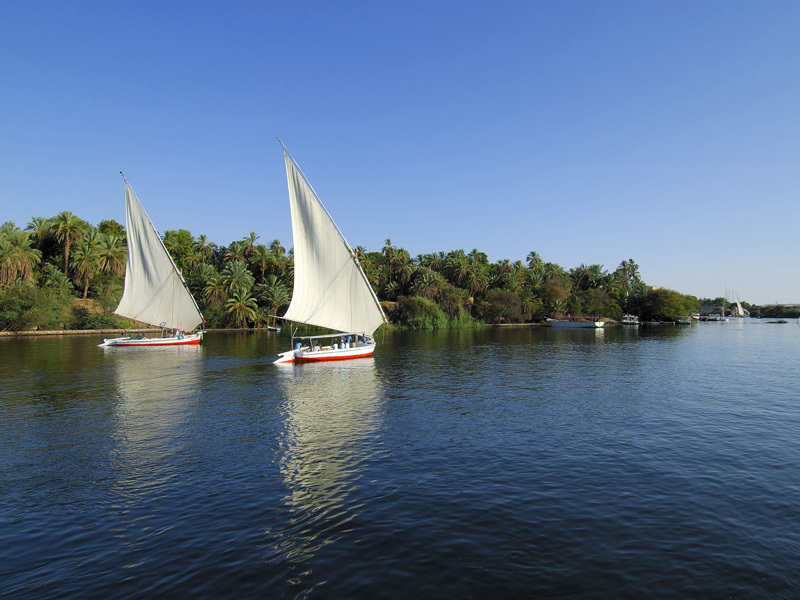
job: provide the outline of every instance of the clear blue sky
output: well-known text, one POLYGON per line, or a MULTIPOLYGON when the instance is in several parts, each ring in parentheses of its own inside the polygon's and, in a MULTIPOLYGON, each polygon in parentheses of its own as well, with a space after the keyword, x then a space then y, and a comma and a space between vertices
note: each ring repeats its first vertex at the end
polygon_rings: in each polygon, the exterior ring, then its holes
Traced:
POLYGON ((412 254, 476 248, 496 259, 524 260, 530 250, 567 268, 597 263, 612 271, 623 259, 635 259, 647 283, 703 297, 722 296, 727 288, 753 303, 800 302, 800 2, 466 2, 462 1, 300 2, 25 2, 0 1, 0 218, 23 226, 34 216, 50 217, 66 209, 95 224, 108 217, 124 223, 123 170, 160 231, 183 227, 223 245, 255 231, 265 244, 276 238, 292 245, 280 134, 352 245, 380 251, 386 237, 412 254))

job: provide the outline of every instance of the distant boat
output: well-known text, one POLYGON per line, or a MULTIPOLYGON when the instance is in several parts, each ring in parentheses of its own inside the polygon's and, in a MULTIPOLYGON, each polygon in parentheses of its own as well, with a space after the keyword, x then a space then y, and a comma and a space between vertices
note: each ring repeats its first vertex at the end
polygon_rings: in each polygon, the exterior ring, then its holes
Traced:
POLYGON ((106 340, 98 346, 145 347, 199 344, 204 332, 191 333, 204 319, 180 272, 165 247, 161 238, 124 175, 125 187, 127 247, 128 252, 123 295, 114 313, 124 317, 162 328, 162 336, 151 338, 137 336, 133 338, 126 335, 106 340))
POLYGON ((732 315, 734 317, 739 317, 741 318, 750 316, 749 311, 743 308, 737 294, 736 306, 732 315))
POLYGON ((558 328, 568 328, 572 329, 577 328, 601 328, 604 326, 604 322, 599 320, 592 320, 588 319, 582 320, 579 316, 567 319, 557 319, 547 318, 546 321, 551 327, 558 328))
POLYGON ((360 265, 357 255, 350 246, 287 149, 283 145, 290 200, 294 248, 294 286, 290 305, 282 320, 318 326, 333 330, 335 334, 295 337, 296 330, 291 330, 291 349, 280 354, 275 363, 295 363, 353 359, 371 356, 375 350, 374 331, 387 321, 381 306, 360 265))
POLYGON ((722 314, 713 314, 700 316, 699 319, 700 321, 709 322, 724 322, 728 321, 728 318, 724 317, 724 309, 722 314))
POLYGON ((680 316, 676 321, 677 324, 691 324, 693 319, 692 316, 688 315, 683 315, 685 316, 680 316))
POLYGON ((640 322, 638 316, 630 314, 625 314, 620 322, 624 325, 640 325, 640 322))

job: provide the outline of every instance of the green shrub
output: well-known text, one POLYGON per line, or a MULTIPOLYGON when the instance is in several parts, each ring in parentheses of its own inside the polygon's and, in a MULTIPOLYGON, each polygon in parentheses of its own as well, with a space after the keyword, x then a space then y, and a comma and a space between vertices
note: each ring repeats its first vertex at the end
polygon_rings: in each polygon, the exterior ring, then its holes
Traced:
POLYGON ((115 315, 105 314, 89 314, 82 317, 77 324, 77 328, 85 330, 104 329, 125 329, 128 325, 128 321, 121 319, 115 315))
POLYGON ((513 292, 499 289, 494 289, 487 293, 485 299, 479 303, 476 309, 477 316, 489 323, 497 324, 504 323, 519 323, 524 321, 522 302, 521 298, 513 292))
POLYGON ((434 301, 419 297, 406 297, 398 298, 397 308, 394 314, 396 321, 407 327, 414 329, 434 329, 448 326, 448 317, 434 301))
POLYGON ((0 330, 54 330, 70 328, 72 324, 73 318, 70 312, 71 298, 48 288, 40 288, 32 283, 19 281, 0 293, 0 330))

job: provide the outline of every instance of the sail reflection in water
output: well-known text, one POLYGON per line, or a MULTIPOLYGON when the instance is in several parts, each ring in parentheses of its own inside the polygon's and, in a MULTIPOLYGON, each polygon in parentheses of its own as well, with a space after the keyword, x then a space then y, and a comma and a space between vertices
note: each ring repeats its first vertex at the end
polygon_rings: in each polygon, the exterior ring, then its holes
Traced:
POLYGON ((297 578, 318 550, 349 532, 361 506, 356 491, 366 462, 375 458, 379 451, 375 446, 376 432, 380 422, 379 400, 380 386, 372 357, 337 363, 281 366, 277 379, 285 394, 285 438, 281 443, 280 469, 287 491, 281 512, 288 509, 289 513, 280 518, 280 525, 266 532, 272 561, 288 561, 290 570, 300 569, 286 577, 297 578))
POLYGON ((145 348, 131 348, 125 352, 105 351, 105 361, 115 375, 117 392, 115 462, 118 484, 126 497, 135 496, 167 479, 175 467, 171 458, 179 452, 186 437, 186 424, 191 422, 203 350, 200 345, 163 347, 156 350, 145 348))

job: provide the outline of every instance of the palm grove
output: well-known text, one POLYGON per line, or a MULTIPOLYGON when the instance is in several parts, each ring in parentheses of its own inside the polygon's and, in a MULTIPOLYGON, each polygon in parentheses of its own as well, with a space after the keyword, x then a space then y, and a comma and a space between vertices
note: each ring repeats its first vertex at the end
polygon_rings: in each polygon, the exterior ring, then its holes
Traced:
MULTIPOLYGON (((391 323, 415 328, 460 327, 482 324, 535 322, 556 314, 588 314, 616 319, 628 311, 647 319, 673 319, 697 309, 698 299, 671 290, 651 288, 640 279, 639 267, 632 259, 623 261, 611 273, 596 263, 566 269, 530 251, 525 260, 489 262, 486 254, 475 249, 468 253, 462 250, 413 256, 387 239, 380 252, 357 247, 357 256, 391 323)), ((34 217, 23 230, 10 221, 0 226, 0 330, 127 328, 133 323, 112 314, 122 294, 127 252, 124 226, 110 219, 95 227, 66 210, 49 219, 34 217)), ((200 306, 209 327, 242 327, 271 325, 290 303, 293 278, 293 256, 278 240, 263 245, 255 233, 220 247, 203 235, 194 237, 188 230, 167 230, 162 239, 200 306)))

